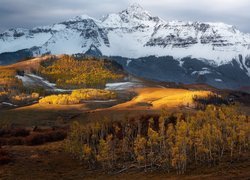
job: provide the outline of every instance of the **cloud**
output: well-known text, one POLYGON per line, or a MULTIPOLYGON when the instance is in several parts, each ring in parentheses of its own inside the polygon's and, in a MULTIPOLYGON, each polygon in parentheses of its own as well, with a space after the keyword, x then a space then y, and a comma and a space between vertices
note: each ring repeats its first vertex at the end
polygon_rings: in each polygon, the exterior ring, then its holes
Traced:
POLYGON ((153 15, 158 16, 166 20, 177 20, 200 21, 204 21, 223 22, 234 25, 243 31, 250 32, 250 12, 249 14, 250 4, 249 0, 174 0, 118 0, 62 0, 0 0, 0 31, 10 28, 22 27, 29 28, 36 26, 52 24, 58 22, 83 14, 87 14, 93 17, 98 18, 109 13, 113 13, 118 12, 126 8, 128 5, 136 2, 140 4, 153 15))

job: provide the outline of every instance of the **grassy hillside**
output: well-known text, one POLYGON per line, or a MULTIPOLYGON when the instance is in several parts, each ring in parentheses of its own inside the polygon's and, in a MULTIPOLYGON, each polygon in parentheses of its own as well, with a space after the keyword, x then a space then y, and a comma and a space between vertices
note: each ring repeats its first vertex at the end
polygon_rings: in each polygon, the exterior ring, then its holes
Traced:
POLYGON ((209 91, 194 91, 182 89, 166 88, 140 88, 135 90, 138 95, 133 99, 132 100, 116 106, 112 108, 115 109, 121 109, 138 108, 142 108, 146 106, 155 109, 168 108, 166 107, 172 108, 182 106, 193 106, 193 98, 196 96, 202 97, 206 97, 211 94, 213 93, 209 91))

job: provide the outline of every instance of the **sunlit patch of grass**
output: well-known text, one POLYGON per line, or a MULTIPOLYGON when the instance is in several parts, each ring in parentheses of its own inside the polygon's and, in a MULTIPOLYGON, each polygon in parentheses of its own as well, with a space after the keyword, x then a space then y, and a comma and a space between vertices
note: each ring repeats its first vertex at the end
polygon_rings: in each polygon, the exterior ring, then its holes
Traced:
POLYGON ((151 104, 153 109, 154 108, 159 109, 165 107, 177 107, 183 105, 192 106, 193 102, 193 98, 196 96, 206 97, 213 92, 207 91, 193 91, 182 89, 162 88, 142 88, 137 90, 137 94, 138 94, 135 98, 130 101, 116 106, 116 108, 122 108, 133 107, 141 103, 144 103, 151 104))

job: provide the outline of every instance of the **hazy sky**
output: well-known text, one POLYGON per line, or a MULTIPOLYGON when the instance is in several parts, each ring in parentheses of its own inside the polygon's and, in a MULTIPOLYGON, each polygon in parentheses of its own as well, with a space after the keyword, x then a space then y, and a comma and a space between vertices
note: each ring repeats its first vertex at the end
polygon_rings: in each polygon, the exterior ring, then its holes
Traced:
POLYGON ((92 17, 99 18, 105 14, 119 12, 127 8, 129 4, 138 3, 145 9, 155 16, 158 16, 165 20, 182 20, 214 22, 223 22, 234 25, 239 29, 245 32, 250 32, 250 0, 0 0, 0 32, 10 28, 22 27, 29 28, 40 25, 47 25, 66 20, 75 16, 83 14, 87 14, 92 17))

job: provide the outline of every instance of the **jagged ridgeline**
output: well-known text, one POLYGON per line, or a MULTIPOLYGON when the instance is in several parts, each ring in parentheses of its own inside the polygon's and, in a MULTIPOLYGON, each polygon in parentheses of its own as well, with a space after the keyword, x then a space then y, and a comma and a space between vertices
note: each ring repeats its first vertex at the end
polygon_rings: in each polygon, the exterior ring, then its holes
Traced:
POLYGON ((105 59, 99 59, 92 57, 75 57, 66 55, 57 60, 53 60, 47 61, 42 62, 40 67, 38 71, 40 74, 51 82, 56 83, 56 86, 60 88, 70 89, 79 88, 104 88, 107 82, 111 82, 123 80, 126 75, 123 71, 122 67, 115 62, 105 59))

